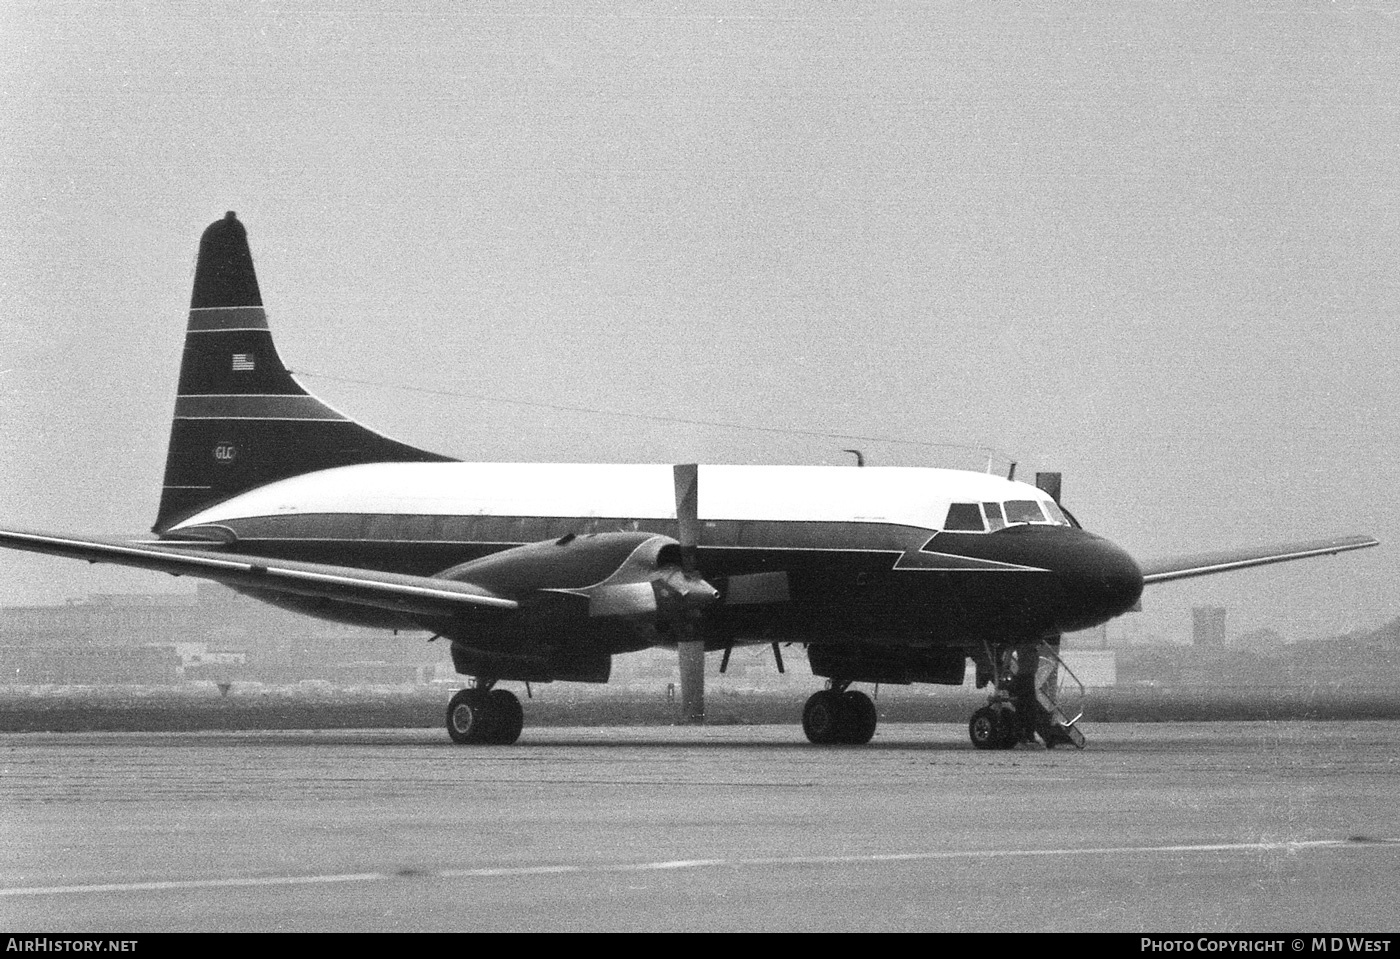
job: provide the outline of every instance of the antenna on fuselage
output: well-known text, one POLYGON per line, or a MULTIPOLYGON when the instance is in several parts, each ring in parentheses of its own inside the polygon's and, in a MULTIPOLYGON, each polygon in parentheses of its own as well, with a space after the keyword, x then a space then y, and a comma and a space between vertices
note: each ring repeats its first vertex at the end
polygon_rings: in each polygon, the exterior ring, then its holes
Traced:
POLYGON ((865 467, 865 460, 862 452, 857 449, 844 449, 841 451, 853 454, 857 458, 856 467, 865 467))
POLYGON ((1007 477, 1008 481, 1014 481, 1017 465, 1017 461, 1011 461, 1007 477))

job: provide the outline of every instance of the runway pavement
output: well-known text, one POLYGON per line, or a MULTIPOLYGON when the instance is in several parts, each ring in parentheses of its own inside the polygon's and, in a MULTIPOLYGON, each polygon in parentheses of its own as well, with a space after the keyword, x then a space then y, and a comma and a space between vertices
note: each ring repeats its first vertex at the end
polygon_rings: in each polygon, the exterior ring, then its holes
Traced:
POLYGON ((884 725, 870 747, 812 748, 796 727, 531 729, 512 747, 454 747, 440 730, 147 734, 25 734, 0 737, 0 926, 34 932, 209 930, 907 930, 1321 931, 1384 932, 1400 929, 1400 723, 1331 723, 1103 725, 1088 728, 1089 750, 973 751, 961 725, 884 725))

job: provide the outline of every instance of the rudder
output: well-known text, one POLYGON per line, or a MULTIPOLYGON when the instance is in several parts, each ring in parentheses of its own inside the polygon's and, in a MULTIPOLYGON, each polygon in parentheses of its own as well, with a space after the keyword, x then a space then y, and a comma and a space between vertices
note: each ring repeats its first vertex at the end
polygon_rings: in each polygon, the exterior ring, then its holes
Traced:
POLYGON ((448 457, 411 447, 362 426, 307 393, 284 366, 272 341, 243 224, 230 212, 206 229, 201 239, 160 506, 154 529, 158 534, 205 507, 267 483, 318 470, 363 463, 452 461, 448 457))

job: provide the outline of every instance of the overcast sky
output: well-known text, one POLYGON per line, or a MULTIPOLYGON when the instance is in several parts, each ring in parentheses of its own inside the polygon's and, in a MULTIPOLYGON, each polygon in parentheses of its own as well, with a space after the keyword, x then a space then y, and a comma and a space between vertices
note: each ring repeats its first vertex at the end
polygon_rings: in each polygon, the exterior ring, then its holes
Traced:
MULTIPOLYGON (((1062 470, 1067 504, 1087 526, 1144 557, 1361 532, 1383 539, 1375 551, 1151 588, 1128 630, 1187 636, 1192 605, 1227 605, 1231 634, 1268 627, 1296 640, 1378 625, 1399 614, 1400 498, 1393 491, 1400 440, 1396 376, 1400 218, 1400 14, 1378 3, 946 3, 422 4, 403 14, 380 2, 308 4, 0 3, 0 524, 68 532, 145 533, 155 516, 198 235, 230 208, 245 222, 277 343, 289 367, 377 384, 305 377, 307 387, 368 424, 413 444, 479 460, 844 464, 854 444, 876 465, 986 466, 984 454, 917 443, 994 447, 996 471, 1062 470), (662 422, 512 405, 509 400, 912 441, 895 443, 662 422)), ((156 575, 9 552, 0 556, 0 603, 40 603, 105 591, 157 592, 189 587, 156 575)))

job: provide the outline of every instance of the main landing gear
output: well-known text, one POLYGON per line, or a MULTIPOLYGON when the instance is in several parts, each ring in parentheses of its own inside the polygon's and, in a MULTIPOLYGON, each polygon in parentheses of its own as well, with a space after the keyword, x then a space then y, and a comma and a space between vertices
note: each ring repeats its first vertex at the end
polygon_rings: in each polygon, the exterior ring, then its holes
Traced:
POLYGON ((1009 749, 1021 742, 1034 742, 1038 734, 1048 749, 1062 744, 1082 749, 1086 741, 1076 724, 1082 712, 1069 719, 1059 701, 1062 676, 1077 685, 1082 697, 1083 687, 1049 643, 1038 642, 999 647, 987 646, 985 661, 978 660, 979 685, 990 682, 992 689, 988 704, 974 712, 969 723, 969 737, 977 749, 1009 749))
POLYGON ((494 688, 494 681, 478 680, 476 687, 459 690, 448 703, 446 722, 447 730, 454 743, 508 745, 516 742, 523 728, 523 710, 517 697, 508 691, 494 688))
POLYGON ((872 739, 878 723, 876 708, 870 698, 861 692, 848 689, 849 683, 833 683, 831 687, 813 695, 807 700, 803 713, 803 729, 810 742, 819 745, 864 745, 872 739))

